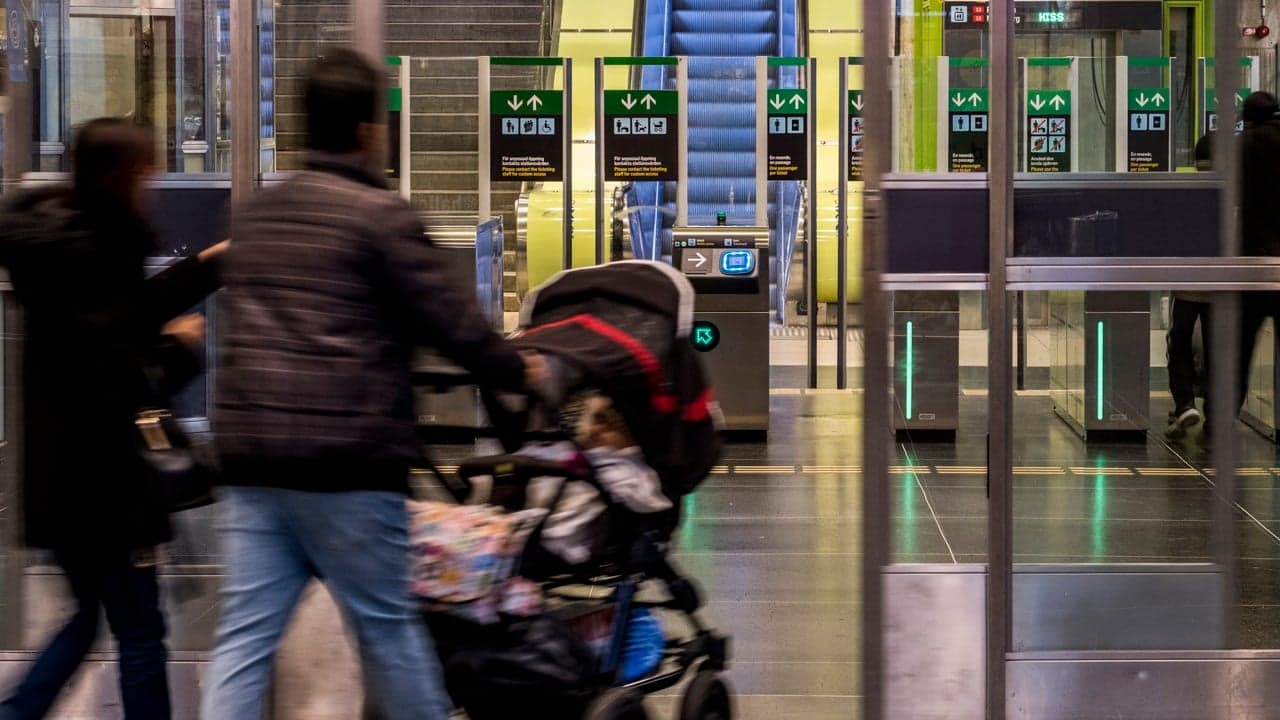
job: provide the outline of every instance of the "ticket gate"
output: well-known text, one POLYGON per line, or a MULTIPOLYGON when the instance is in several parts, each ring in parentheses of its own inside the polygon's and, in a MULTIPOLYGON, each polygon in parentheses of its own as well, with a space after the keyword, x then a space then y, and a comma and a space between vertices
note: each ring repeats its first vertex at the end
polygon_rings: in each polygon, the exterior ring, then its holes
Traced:
POLYGON ((932 292, 898 291, 893 295, 895 431, 901 440, 909 435, 918 440, 927 439, 947 442, 954 441, 959 421, 959 292, 932 292))
POLYGON ((690 281, 696 292, 694 329, 690 339, 695 349, 702 353, 724 417, 726 432, 764 435, 769 429, 769 284, 767 258, 769 232, 767 227, 728 227, 674 228, 673 263, 690 281))

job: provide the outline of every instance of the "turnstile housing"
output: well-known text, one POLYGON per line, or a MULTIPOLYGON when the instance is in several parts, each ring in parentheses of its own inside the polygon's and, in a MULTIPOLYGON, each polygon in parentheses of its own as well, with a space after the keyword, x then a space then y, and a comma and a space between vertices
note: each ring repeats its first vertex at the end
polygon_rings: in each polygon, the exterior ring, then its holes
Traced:
POLYGON ((1050 361, 1050 392, 1058 415, 1087 442, 1091 433, 1144 437, 1150 426, 1150 302, 1147 293, 1113 292, 1054 291, 1050 293, 1051 356, 1050 361))
POLYGON ((895 398, 894 428, 897 433, 924 432, 954 439, 959 417, 959 292, 933 292, 899 291, 893 297, 894 392, 895 398))
MULTIPOLYGON (((696 291, 695 320, 713 324, 719 331, 719 345, 702 354, 725 420, 725 431, 742 433, 767 433, 769 426, 769 274, 767 253, 769 233, 766 227, 722 227, 675 228, 673 238, 673 263, 690 281, 696 291), (721 261, 726 252, 749 252, 753 265, 749 274, 728 274, 722 272, 721 261)), ((731 272, 741 272, 741 266, 727 268, 731 272)))
POLYGON ((1280 336, 1276 333, 1273 321, 1269 318, 1263 324, 1258 333, 1250 366, 1248 389, 1242 408, 1241 419, 1259 433, 1273 441, 1278 439, 1277 430, 1280 426, 1280 408, 1276 401, 1276 392, 1280 385, 1280 364, 1276 363, 1280 355, 1280 336))

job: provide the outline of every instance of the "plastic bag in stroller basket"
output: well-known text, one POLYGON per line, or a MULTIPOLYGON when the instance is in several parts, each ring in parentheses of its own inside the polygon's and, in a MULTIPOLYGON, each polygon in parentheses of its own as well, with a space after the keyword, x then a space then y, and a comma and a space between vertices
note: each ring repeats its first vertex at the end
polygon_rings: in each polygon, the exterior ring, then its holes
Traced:
POLYGON ((443 610, 480 623, 497 622, 499 614, 532 615, 541 610, 541 593, 537 585, 515 576, 516 567, 531 535, 546 515, 547 510, 535 508, 509 513, 497 507, 486 505, 458 505, 434 502, 409 502, 410 513, 411 591, 431 609, 443 610))

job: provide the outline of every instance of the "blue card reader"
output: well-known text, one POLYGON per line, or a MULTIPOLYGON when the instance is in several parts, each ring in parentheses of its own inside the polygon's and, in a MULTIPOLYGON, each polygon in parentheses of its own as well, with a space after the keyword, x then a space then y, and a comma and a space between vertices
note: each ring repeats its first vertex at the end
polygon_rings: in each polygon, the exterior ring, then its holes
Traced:
POLYGON ((754 250, 725 250, 720 257, 720 271, 723 276, 749 276, 755 272, 756 259, 754 250))

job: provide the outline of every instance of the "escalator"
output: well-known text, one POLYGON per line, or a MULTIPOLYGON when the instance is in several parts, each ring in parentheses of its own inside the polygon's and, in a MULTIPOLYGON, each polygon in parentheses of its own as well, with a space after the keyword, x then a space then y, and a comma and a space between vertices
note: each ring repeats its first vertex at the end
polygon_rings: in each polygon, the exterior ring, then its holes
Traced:
MULTIPOLYGON (((688 57, 688 116, 689 224, 695 226, 715 226, 718 213, 725 213, 728 225, 753 225, 757 199, 755 195, 755 56, 793 56, 798 55, 797 0, 646 0, 642 33, 644 56, 676 55, 688 57)), ((676 200, 676 183, 634 182, 626 195, 634 256, 669 261, 676 200)), ((771 182, 767 200, 770 231, 770 258, 771 306, 782 321, 799 216, 800 190, 798 182, 771 182)), ((663 65, 643 69, 639 84, 646 89, 674 89, 675 69, 663 65)), ((796 87, 795 68, 774 69, 768 81, 770 87, 796 87)))

